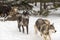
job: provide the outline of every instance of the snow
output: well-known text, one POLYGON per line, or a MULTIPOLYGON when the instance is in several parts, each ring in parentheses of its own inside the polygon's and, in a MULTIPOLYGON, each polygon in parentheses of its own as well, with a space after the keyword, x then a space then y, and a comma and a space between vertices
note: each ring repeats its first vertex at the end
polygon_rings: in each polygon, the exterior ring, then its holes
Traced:
MULTIPOLYGON (((40 11, 40 3, 38 1, 37 6, 34 5, 33 10, 35 10, 35 11, 40 11)), ((34 3, 35 4, 35 3, 34 3)))
MULTIPOLYGON (((51 10, 52 11, 51 14, 47 17, 30 16, 30 18, 29 18, 29 34, 27 35, 26 30, 25 30, 25 33, 23 33, 18 31, 18 25, 17 25, 17 21, 5 21, 5 22, 4 21, 0 21, 0 40, 42 40, 41 36, 40 36, 39 32, 38 34, 35 34, 35 31, 34 31, 34 24, 35 24, 35 22, 38 18, 48 19, 51 22, 51 24, 54 23, 54 25, 57 31, 56 33, 53 33, 51 35, 52 40, 60 40, 60 16, 59 13, 60 13, 60 8, 58 8, 58 10, 51 10), (52 13, 53 13, 53 14, 52 13), (55 13, 55 14, 54 13, 55 13), (57 14, 56 13, 57 13, 57 14)), ((38 4, 37 8, 35 5, 33 9, 35 10, 36 9, 37 12, 40 8, 39 9, 40 5, 38 4)), ((22 13, 22 11, 21 12, 22 13)), ((2 18, 1 18, 2 19, 2 18)), ((25 29, 26 29, 26 28, 25 29)))
MULTIPOLYGON (((33 9, 31 9, 37 12, 40 11, 40 3, 38 1, 37 6, 35 6, 35 3, 31 4, 31 3, 29 4, 33 6, 33 9)), ((51 15, 52 13, 55 14, 60 14, 60 7, 59 7, 55 9, 57 9, 58 10, 53 9, 49 10, 51 15)), ((47 5, 51 4, 50 5, 51 6, 47 6, 48 9, 53 8, 55 7, 52 5, 52 3, 48 3, 47 5)))
POLYGON ((58 7, 56 11, 55 9, 49 10, 50 12, 50 14, 60 14, 60 6, 59 9, 58 7))
MULTIPOLYGON (((25 30, 25 33, 23 33, 18 31, 18 27, 17 27, 18 25, 17 25, 17 21, 5 21, 4 23, 3 21, 0 21, 0 40, 41 40, 41 37, 38 32, 38 34, 35 34, 35 32, 34 32, 34 25, 36 20, 37 20, 38 18, 48 19, 51 22, 51 24, 54 23, 54 25, 57 31, 56 33, 53 33, 51 34, 51 37, 53 40, 60 40, 59 36, 60 37, 59 33, 60 34, 60 17, 59 16, 55 16, 55 15, 49 15, 48 17, 38 17, 38 16, 30 16, 30 18, 29 18, 29 34, 28 35, 26 34, 26 30, 25 30)), ((26 29, 26 28, 25 29, 26 29)))

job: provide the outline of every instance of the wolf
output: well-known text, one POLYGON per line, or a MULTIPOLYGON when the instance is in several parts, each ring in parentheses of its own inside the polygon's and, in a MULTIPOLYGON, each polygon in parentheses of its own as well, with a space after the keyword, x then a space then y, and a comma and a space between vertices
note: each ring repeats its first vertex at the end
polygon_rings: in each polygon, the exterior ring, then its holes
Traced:
POLYGON ((17 8, 14 7, 10 13, 5 19, 5 21, 9 20, 10 21, 17 21, 18 23, 18 29, 20 33, 21 31, 21 26, 24 34, 24 27, 26 27, 27 34, 28 34, 28 30, 29 18, 29 13, 27 11, 22 14, 15 11, 17 11, 17 8))
POLYGON ((47 40, 51 40, 50 34, 50 30, 52 32, 56 32, 55 28, 53 24, 50 24, 50 21, 46 19, 38 19, 35 23, 34 27, 35 31, 36 34, 38 30, 43 38, 43 40, 47 40), (50 39, 48 39, 48 38, 49 38, 50 39))

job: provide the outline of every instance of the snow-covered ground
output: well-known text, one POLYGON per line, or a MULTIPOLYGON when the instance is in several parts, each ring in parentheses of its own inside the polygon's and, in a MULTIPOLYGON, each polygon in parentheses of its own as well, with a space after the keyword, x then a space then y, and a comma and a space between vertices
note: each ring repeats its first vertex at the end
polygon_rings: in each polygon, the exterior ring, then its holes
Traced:
MULTIPOLYGON (((54 25, 57 31, 56 33, 52 33, 51 36, 52 40, 60 40, 60 16, 59 15, 55 16, 57 15, 50 15, 47 17, 42 17, 30 16, 29 21, 29 34, 27 36, 26 32, 24 33, 18 31, 18 26, 17 28, 18 24, 17 26, 17 21, 4 21, 6 22, 0 21, 0 40, 41 40, 41 36, 40 38, 39 33, 37 34, 35 34, 34 29, 34 25, 35 21, 39 18, 42 18, 50 20, 51 23, 54 23, 54 25)), ((25 31, 26 31, 26 30, 25 29, 25 31)))
MULTIPOLYGON (((58 10, 52 10, 51 14, 47 17, 40 17, 34 16, 30 16, 29 21, 29 34, 27 36, 26 32, 24 33, 18 31, 18 26, 17 28, 18 24, 17 26, 17 21, 4 21, 6 22, 0 21, 0 40, 41 40, 41 36, 40 38, 39 33, 37 34, 35 34, 34 30, 34 26, 35 22, 38 18, 42 18, 50 20, 51 24, 54 23, 54 25, 57 31, 56 33, 52 33, 51 36, 52 40, 60 40, 60 9, 58 7, 58 10), (52 14, 53 12, 53 16, 52 14)), ((40 5, 39 3, 36 7, 35 5, 33 9, 34 10, 38 11, 40 8, 39 4, 40 5)), ((22 11, 21 10, 21 12, 22 12, 22 11)), ((26 30, 25 29, 25 31, 26 31, 26 30)))

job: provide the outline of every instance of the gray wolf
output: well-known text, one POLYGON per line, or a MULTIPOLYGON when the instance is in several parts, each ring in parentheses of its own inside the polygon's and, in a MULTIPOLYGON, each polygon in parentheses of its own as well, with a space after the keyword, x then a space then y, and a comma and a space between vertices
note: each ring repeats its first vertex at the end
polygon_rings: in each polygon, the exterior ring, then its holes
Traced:
POLYGON ((50 21, 46 19, 38 19, 35 23, 34 27, 35 31, 36 34, 38 30, 43 38, 43 40, 51 40, 50 34, 50 30, 52 32, 56 32, 55 28, 53 24, 50 24, 50 21))

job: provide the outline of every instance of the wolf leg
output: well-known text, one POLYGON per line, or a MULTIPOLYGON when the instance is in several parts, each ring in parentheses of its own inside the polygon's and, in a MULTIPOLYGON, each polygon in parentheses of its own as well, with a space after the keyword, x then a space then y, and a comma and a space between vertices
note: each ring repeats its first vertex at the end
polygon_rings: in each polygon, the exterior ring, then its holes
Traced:
POLYGON ((22 24, 23 34, 24 32, 24 28, 22 24))
POLYGON ((47 35, 43 35, 43 40, 47 40, 47 35))
POLYGON ((26 27, 27 33, 28 35, 28 24, 26 27))
POLYGON ((49 34, 48 36, 48 40, 51 40, 51 38, 49 34))
POLYGON ((21 33, 21 29, 20 24, 18 24, 18 28, 21 33))
POLYGON ((37 34, 37 28, 34 24, 35 33, 37 34))

